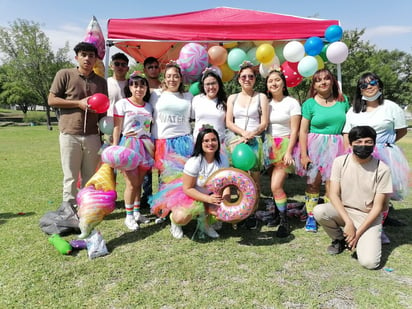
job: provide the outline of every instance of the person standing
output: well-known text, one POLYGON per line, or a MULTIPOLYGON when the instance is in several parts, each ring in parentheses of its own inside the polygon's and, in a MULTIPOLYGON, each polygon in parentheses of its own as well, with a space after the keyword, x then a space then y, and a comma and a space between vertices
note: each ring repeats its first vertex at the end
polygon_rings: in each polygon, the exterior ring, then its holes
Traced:
POLYGON ((94 73, 93 68, 97 59, 97 48, 92 44, 84 42, 80 42, 74 48, 75 54, 75 58, 78 64, 77 68, 65 69, 59 70, 53 80, 48 98, 48 102, 49 106, 60 109, 59 128, 60 132, 59 139, 61 159, 61 163, 63 172, 63 201, 69 202, 73 205, 76 204, 77 187, 76 183, 80 173, 82 180, 82 188, 95 172, 100 161, 100 156, 98 152, 101 146, 101 141, 99 133, 98 122, 101 117, 105 116, 105 113, 98 114, 89 109, 87 101, 90 96, 96 93, 108 94, 106 80, 94 73))
POLYGON ((124 194, 124 198, 126 213, 125 225, 131 230, 135 230, 139 228, 138 223, 148 223, 149 219, 140 213, 140 202, 141 188, 145 174, 150 169, 154 162, 153 157, 154 146, 151 137, 151 127, 153 110, 152 106, 148 103, 150 96, 150 92, 148 83, 146 79, 138 74, 131 74, 128 82, 129 88, 125 90, 127 98, 116 101, 114 108, 114 118, 113 145, 120 145, 133 150, 138 154, 140 161, 139 166, 133 170, 123 172, 125 179, 126 186, 124 194))
POLYGON ((161 88, 160 73, 161 71, 159 61, 154 57, 148 57, 144 60, 143 67, 145 76, 149 83, 151 93, 153 90, 161 88))
POLYGON ((346 97, 342 93, 336 79, 328 69, 321 69, 314 73, 309 93, 309 98, 302 104, 302 118, 300 126, 298 151, 294 154, 295 158, 295 166, 297 174, 301 176, 307 176, 307 185, 305 195, 305 207, 307 215, 305 230, 309 232, 317 232, 317 226, 313 214, 313 210, 318 203, 321 185, 325 182, 326 199, 328 198, 329 190, 329 181, 332 164, 334 159, 345 152, 342 133, 342 130, 346 120, 346 113, 349 109, 349 103, 346 97))
POLYGON ((314 210, 314 216, 332 240, 332 244, 327 248, 327 252, 332 255, 342 253, 346 246, 351 250, 356 250, 357 259, 362 266, 368 269, 375 269, 380 266, 382 244, 381 243, 382 218, 381 214, 388 196, 392 193, 392 185, 390 169, 385 163, 373 157, 372 153, 376 142, 376 132, 371 126, 355 126, 349 131, 348 136, 349 143, 352 153, 340 156, 334 160, 330 180, 329 203, 318 205, 314 210))
POLYGON ((298 101, 290 96, 286 84, 286 79, 283 73, 278 70, 272 70, 268 75, 266 79, 266 86, 268 98, 270 99, 269 106, 269 125, 263 148, 265 152, 264 158, 265 160, 265 167, 271 168, 271 189, 276 206, 279 211, 280 219, 280 224, 275 236, 282 238, 288 236, 290 232, 286 214, 287 202, 287 197, 283 187, 288 174, 294 172, 294 167, 293 151, 297 142, 301 117, 301 107, 298 101))
POLYGON ((113 76, 107 79, 108 91, 110 102, 110 107, 106 114, 109 116, 113 116, 113 107, 116 102, 125 97, 124 90, 127 84, 126 76, 129 70, 129 65, 128 67, 129 59, 125 54, 121 53, 117 53, 112 56, 110 66, 113 71, 113 76))

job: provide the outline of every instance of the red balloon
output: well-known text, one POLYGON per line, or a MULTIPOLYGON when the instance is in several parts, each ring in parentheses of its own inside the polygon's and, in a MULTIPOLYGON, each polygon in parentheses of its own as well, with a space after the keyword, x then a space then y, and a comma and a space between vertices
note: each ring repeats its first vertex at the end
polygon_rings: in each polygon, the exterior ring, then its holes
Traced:
POLYGON ((105 95, 101 93, 96 93, 89 98, 87 103, 91 109, 98 113, 105 113, 108 109, 110 105, 110 102, 109 98, 105 95))
POLYGON ((290 62, 285 61, 281 66, 282 72, 284 73, 286 80, 287 87, 294 87, 300 84, 303 79, 303 78, 299 73, 297 70, 293 69, 293 64, 291 67, 290 62))

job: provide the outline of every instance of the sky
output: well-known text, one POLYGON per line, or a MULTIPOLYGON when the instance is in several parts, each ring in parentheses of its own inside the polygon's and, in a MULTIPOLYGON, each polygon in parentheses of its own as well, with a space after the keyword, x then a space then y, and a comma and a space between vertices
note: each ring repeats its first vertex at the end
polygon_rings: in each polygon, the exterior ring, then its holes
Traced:
MULTIPOLYGON (((111 0, 66 1, 46 0, 0 0, 0 26, 6 27, 17 19, 24 19, 38 23, 49 38, 53 51, 63 47, 68 41, 71 49, 85 37, 87 26, 94 15, 97 19, 107 39, 107 23, 109 19, 135 18, 175 14, 224 6, 236 8, 256 10, 297 16, 339 20, 343 30, 360 30, 365 29, 365 34, 360 38, 374 45, 379 49, 393 50, 397 49, 412 54, 412 0, 374 1, 340 0, 293 0, 228 0, 224 1, 212 0, 203 1, 195 0, 159 0, 155 2, 136 0, 132 1, 126 0, 119 1, 111 0)), ((111 54, 117 51, 111 49, 111 54)))

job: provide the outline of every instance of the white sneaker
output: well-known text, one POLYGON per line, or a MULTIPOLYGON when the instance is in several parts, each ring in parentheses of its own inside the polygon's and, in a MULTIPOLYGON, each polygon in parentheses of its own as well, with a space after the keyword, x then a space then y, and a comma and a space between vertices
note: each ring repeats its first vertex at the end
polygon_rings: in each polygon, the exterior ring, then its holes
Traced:
POLYGON ((177 239, 179 239, 183 238, 184 234, 183 233, 182 227, 172 222, 171 221, 171 226, 170 230, 173 237, 177 239))
POLYGON ((205 229, 205 231, 206 235, 207 235, 212 238, 219 238, 219 234, 210 226, 206 226, 205 229))
POLYGON ((133 216, 126 216, 125 223, 125 224, 128 228, 130 230, 134 231, 138 229, 139 227, 139 226, 136 222, 133 216))
POLYGON ((224 222, 220 221, 216 221, 218 222, 215 222, 212 226, 215 231, 221 230, 222 228, 222 223, 224 222))
POLYGON ((142 223, 146 224, 150 222, 150 219, 145 216, 139 212, 134 212, 134 218, 137 223, 142 223))
POLYGON ((156 223, 154 224, 159 224, 163 223, 166 219, 167 218, 156 218, 154 222, 156 223))
POLYGON ((388 244, 390 243, 390 239, 389 238, 383 230, 381 232, 381 243, 384 244, 388 244))

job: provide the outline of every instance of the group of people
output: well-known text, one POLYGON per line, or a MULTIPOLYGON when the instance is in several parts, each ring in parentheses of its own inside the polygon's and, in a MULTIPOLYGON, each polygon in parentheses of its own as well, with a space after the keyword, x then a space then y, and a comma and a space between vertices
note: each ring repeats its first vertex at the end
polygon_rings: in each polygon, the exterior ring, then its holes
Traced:
POLYGON ((124 172, 126 186, 124 196, 126 214, 125 225, 131 230, 139 229, 139 223, 148 223, 148 219, 140 213, 141 189, 148 186, 147 195, 151 195, 151 179, 149 171, 153 168, 159 172, 159 191, 150 198, 151 212, 163 218, 170 215, 172 237, 183 238, 182 226, 194 218, 200 218, 203 233, 213 238, 220 237, 205 208, 221 203, 226 194, 211 194, 204 187, 207 178, 218 169, 231 166, 231 154, 239 143, 248 143, 256 157, 256 164, 248 171, 258 187, 257 199, 260 197, 260 176, 263 170, 269 170, 271 191, 280 217, 280 224, 275 234, 279 237, 286 237, 291 233, 287 218, 287 197, 284 187, 288 174, 294 173, 307 178, 305 197, 306 231, 316 232, 319 223, 333 240, 327 251, 332 254, 339 254, 347 247, 356 249, 360 263, 367 268, 376 268, 380 263, 382 218, 387 215, 389 198, 400 199, 406 194, 409 170, 407 160, 395 143, 407 133, 407 127, 404 112, 397 104, 384 98, 383 83, 375 73, 366 73, 359 79, 352 108, 332 73, 326 68, 314 73, 307 100, 301 104, 289 94, 284 74, 276 68, 269 72, 265 81, 266 93, 255 91, 256 73, 254 65, 246 61, 241 64, 236 78, 242 90, 227 97, 219 72, 207 67, 200 78, 199 86, 200 94, 195 96, 185 90, 181 68, 174 60, 165 65, 163 82, 159 81, 160 65, 156 58, 150 57, 144 61, 144 75, 134 71, 127 79, 128 59, 122 52, 112 56, 111 66, 114 75, 106 81, 92 72, 98 51, 92 44, 80 43, 75 47, 78 68, 61 70, 57 73, 50 90, 49 105, 60 110, 60 147, 64 177, 63 201, 74 202, 76 194, 76 181, 80 172, 84 184, 93 174, 99 161, 97 153, 100 146, 98 119, 103 116, 88 110, 87 97, 97 92, 108 94, 112 103, 108 113, 114 117, 113 144, 131 148, 139 154, 142 163, 135 170, 124 172), (321 184, 325 184, 324 204, 318 204, 321 184))

